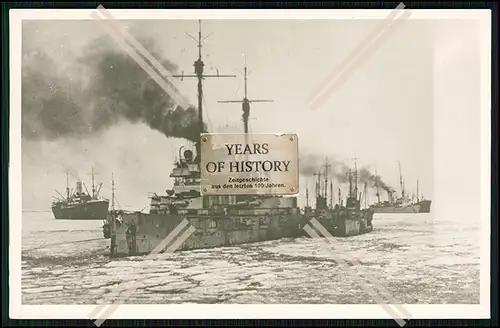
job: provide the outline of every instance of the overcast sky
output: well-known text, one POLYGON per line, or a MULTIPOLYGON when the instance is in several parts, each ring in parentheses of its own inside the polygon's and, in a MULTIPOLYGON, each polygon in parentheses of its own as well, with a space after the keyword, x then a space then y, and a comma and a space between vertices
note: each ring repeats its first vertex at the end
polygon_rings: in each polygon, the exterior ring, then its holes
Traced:
MULTIPOLYGON (((442 99, 457 99, 457 92, 468 101, 455 101, 452 106, 478 106, 478 81, 479 53, 474 22, 459 24, 470 24, 461 32, 422 20, 407 21, 393 31, 374 53, 370 54, 318 110, 312 111, 305 102, 306 98, 318 85, 378 24, 373 20, 265 20, 208 20, 203 22, 204 34, 213 33, 204 45, 205 73, 238 74, 237 78, 207 79, 204 86, 206 102, 205 117, 214 132, 227 125, 242 132, 241 106, 237 104, 217 104, 218 100, 242 99, 242 78, 236 70, 242 71, 245 52, 251 74, 248 89, 250 99, 273 99, 274 104, 252 104, 250 126, 251 132, 299 132, 301 150, 327 156, 335 156, 348 162, 350 158, 357 157, 360 165, 375 168, 386 182, 396 187, 398 175, 397 160, 401 161, 407 189, 412 192, 419 177, 421 192, 432 199, 434 191, 434 157, 435 81, 436 77, 435 60, 436 40, 455 39, 447 47, 450 54, 447 58, 448 73, 467 66, 459 77, 461 86, 459 93, 450 80, 440 90, 442 99)), ((147 192, 161 193, 172 184, 168 177, 177 147, 186 143, 168 139, 144 125, 123 123, 93 138, 81 140, 23 141, 23 209, 49 208, 53 189, 65 190, 64 170, 70 169, 74 174, 73 182, 78 178, 88 181, 91 165, 95 166, 98 180, 104 183, 104 195, 108 197, 111 172, 115 173, 118 199, 123 207, 140 208, 148 204, 147 192)), ((43 52, 54 58, 63 70, 68 69, 90 41, 105 33, 95 21, 25 21, 23 25, 23 51, 25 55, 34 51, 43 52)), ((198 21, 143 20, 122 22, 135 36, 144 35, 155 38, 165 57, 189 74, 193 74, 193 62, 197 56, 196 43, 185 34, 197 35, 198 21)), ((196 104, 196 80, 186 79, 180 85, 183 94, 196 104)), ((302 178, 301 191, 308 180, 302 178)))

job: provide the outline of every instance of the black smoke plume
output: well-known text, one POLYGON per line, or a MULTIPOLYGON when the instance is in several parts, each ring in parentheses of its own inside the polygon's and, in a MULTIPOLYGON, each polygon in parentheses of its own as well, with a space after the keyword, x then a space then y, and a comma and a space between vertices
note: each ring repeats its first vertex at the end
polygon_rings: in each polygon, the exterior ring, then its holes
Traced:
POLYGON ((380 188, 390 193, 394 192, 394 189, 388 185, 382 180, 380 176, 372 173, 366 168, 361 168, 359 171, 359 176, 360 182, 364 183, 373 188, 380 188))
MULTIPOLYGON (((299 166, 300 170, 300 174, 312 178, 314 173, 320 172, 324 175, 326 156, 322 156, 314 154, 300 154, 300 161, 299 166)), ((348 177, 348 172, 350 168, 354 171, 354 167, 352 167, 332 156, 328 156, 329 172, 329 177, 342 184, 349 182, 348 177)), ((393 192, 395 190, 384 182, 380 176, 372 173, 368 168, 360 168, 358 171, 358 178, 360 182, 372 188, 376 188, 377 186, 382 189, 389 192, 393 192)))
MULTIPOLYGON (((301 153, 299 160, 300 160, 299 165, 300 174, 309 177, 314 177, 313 174, 320 172, 323 174, 325 169, 324 164, 325 166, 326 157, 315 154, 311 154, 301 153)), ((348 183, 348 174, 349 166, 342 162, 338 160, 333 156, 328 156, 328 163, 330 166, 328 169, 328 175, 336 181, 340 183, 348 183)))
MULTIPOLYGON (((107 35, 95 40, 86 46, 80 57, 69 63, 57 63, 49 56, 29 46, 24 47, 22 75, 22 129, 23 137, 29 139, 55 139, 63 137, 83 137, 100 132, 122 121, 134 123, 144 123, 168 137, 184 138, 193 141, 198 140, 199 128, 197 111, 194 107, 184 108, 175 105, 171 97, 126 53, 107 35)), ((170 71, 174 71, 178 68, 170 62, 162 58, 153 40, 137 38, 139 42, 170 71)))

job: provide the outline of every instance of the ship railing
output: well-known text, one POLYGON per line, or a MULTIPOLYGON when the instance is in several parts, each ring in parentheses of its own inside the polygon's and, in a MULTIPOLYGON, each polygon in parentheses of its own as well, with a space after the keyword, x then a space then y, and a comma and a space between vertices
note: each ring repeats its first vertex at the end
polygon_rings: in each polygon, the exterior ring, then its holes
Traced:
POLYGON ((200 174, 200 171, 198 166, 196 165, 195 167, 179 168, 174 168, 170 174, 170 177, 185 177, 187 178, 196 176, 200 174))
POLYGON ((109 202, 109 199, 103 198, 97 198, 95 199, 91 199, 86 202, 90 203, 103 202, 109 202))
MULTIPOLYGON (((177 214, 185 216, 208 216, 212 215, 217 216, 259 216, 278 215, 282 215, 286 216, 288 215, 299 214, 300 212, 298 208, 284 208, 278 209, 274 208, 260 209, 235 209, 220 207, 215 207, 213 208, 197 209, 177 208, 177 214)), ((152 211, 159 213, 164 213, 171 212, 167 209, 161 208, 151 208, 152 211)))
POLYGON ((199 186, 202 184, 198 181, 190 182, 186 181, 184 182, 177 182, 173 184, 173 187, 177 187, 192 186, 199 186))
POLYGON ((228 215, 286 215, 295 214, 299 213, 299 212, 298 208, 254 208, 250 209, 244 208, 229 208, 228 211, 228 215))
POLYGON ((175 192, 175 194, 198 192, 199 192, 199 188, 193 188, 193 186, 188 186, 178 187, 174 186, 173 188, 175 192))

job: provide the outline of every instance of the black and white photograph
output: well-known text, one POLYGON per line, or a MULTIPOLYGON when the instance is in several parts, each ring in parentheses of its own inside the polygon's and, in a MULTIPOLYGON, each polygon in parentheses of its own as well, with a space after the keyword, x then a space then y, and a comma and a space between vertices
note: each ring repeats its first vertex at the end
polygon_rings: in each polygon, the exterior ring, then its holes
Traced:
POLYGON ((454 316, 484 317, 489 315, 489 226, 490 26, 490 11, 433 12, 406 9, 401 5, 393 10, 261 11, 185 11, 181 14, 166 10, 128 11, 105 9, 45 12, 41 10, 11 11, 11 219, 11 299, 20 319, 35 316, 99 318, 97 326, 109 318, 137 318, 142 310, 132 310, 134 305, 166 306, 167 313, 147 314, 159 318, 203 316, 189 306, 213 305, 218 316, 266 315, 306 317, 312 315, 346 318, 381 317, 395 319, 402 327, 411 317, 454 316), (249 306, 246 310, 223 310, 228 303, 249 306), (261 310, 256 306, 283 305, 283 310, 261 310), (202 144, 214 138, 218 137, 213 149, 202 144), (305 310, 321 305, 333 305, 323 310, 305 310), (168 312, 168 305, 185 306, 168 312), (211 173, 227 171, 213 179, 211 173))

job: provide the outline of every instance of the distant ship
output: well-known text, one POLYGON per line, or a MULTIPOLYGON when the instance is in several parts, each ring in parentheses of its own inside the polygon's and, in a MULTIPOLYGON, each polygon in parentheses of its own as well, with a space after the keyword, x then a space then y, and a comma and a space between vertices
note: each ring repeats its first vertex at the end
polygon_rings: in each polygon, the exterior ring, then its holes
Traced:
POLYGON ((388 194, 388 200, 382 202, 380 199, 380 190, 378 182, 376 186, 377 203, 376 203, 369 207, 376 213, 430 213, 432 201, 425 199, 423 195, 419 196, 419 182, 417 179, 417 194, 416 201, 412 196, 411 198, 406 194, 402 175, 400 162, 398 162, 401 193, 397 198, 394 190, 386 190, 388 194))
MULTIPOLYGON (((350 168, 348 172, 349 190, 345 205, 341 198, 339 188, 339 203, 333 206, 333 184, 330 184, 330 195, 331 201, 329 207, 327 204, 328 192, 327 194, 328 178, 328 163, 326 160, 324 173, 319 172, 314 174, 319 177, 316 186, 316 205, 314 209, 309 206, 308 201, 308 192, 306 189, 306 207, 304 213, 305 218, 309 219, 313 218, 317 219, 330 234, 337 237, 346 237, 359 235, 371 232, 373 229, 373 210, 370 208, 361 209, 361 192, 358 198, 357 173, 357 165, 355 164, 354 173, 350 168), (324 188, 321 188, 321 176, 325 176, 324 188)), ((365 187, 365 195, 366 193, 366 185, 365 187)))
POLYGON ((52 203, 52 211, 55 219, 62 220, 106 220, 108 213, 109 200, 99 197, 99 193, 102 186, 102 182, 97 190, 96 189, 94 183, 94 173, 92 168, 92 195, 87 190, 84 193, 82 186, 86 189, 82 182, 78 181, 76 184, 76 188, 74 191, 70 191, 68 177, 67 178, 66 197, 63 196, 56 190, 60 197, 52 203))

